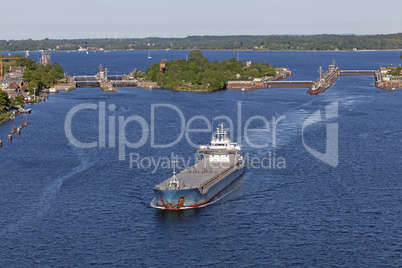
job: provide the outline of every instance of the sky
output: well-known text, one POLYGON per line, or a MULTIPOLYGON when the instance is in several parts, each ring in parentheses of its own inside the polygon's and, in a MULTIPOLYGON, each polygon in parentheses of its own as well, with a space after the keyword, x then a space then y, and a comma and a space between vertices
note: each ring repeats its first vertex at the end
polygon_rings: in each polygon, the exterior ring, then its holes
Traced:
POLYGON ((115 0, 111 1, 97 0, 69 0, 65 1, 45 0, 18 0, 18 9, 2 6, 2 24, 0 34, 0 40, 38 39, 109 38, 138 38, 150 36, 155 37, 183 37, 191 35, 236 35, 329 34, 385 34, 402 32, 402 18, 400 14, 402 7, 402 1, 356 0, 285 0, 281 1, 239 0, 205 0, 201 1, 185 0, 151 0, 147 1, 127 0, 115 0))

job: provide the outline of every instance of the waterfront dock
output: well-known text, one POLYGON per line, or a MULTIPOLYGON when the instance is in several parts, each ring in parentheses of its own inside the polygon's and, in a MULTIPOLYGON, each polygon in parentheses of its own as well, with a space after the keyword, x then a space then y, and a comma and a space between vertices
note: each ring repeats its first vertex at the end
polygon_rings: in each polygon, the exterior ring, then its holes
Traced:
POLYGON ((314 95, 322 93, 326 91, 337 79, 340 76, 373 75, 374 79, 375 86, 388 92, 392 92, 397 88, 402 88, 402 80, 397 78, 387 77, 387 71, 383 68, 379 70, 340 70, 339 68, 335 68, 331 64, 329 70, 323 75, 321 79, 317 80, 314 84, 315 88, 311 88, 307 93, 314 95))
POLYGON ((281 81, 292 74, 289 70, 286 75, 278 76, 271 79, 263 79, 260 81, 229 81, 228 85, 228 89, 242 89, 243 92, 250 92, 264 88, 308 88, 307 93, 311 95, 323 94, 327 89, 333 85, 340 76, 370 75, 374 76, 375 86, 389 92, 395 91, 396 88, 402 88, 402 80, 397 78, 390 78, 387 74, 386 68, 382 68, 381 70, 342 70, 338 67, 336 67, 334 62, 328 66, 328 69, 325 73, 321 66, 319 69, 320 77, 314 81, 281 81))
MULTIPOLYGON (((281 87, 281 86, 283 82, 280 81, 292 75, 292 72, 287 68, 281 68, 283 69, 274 76, 258 79, 242 81, 228 81, 227 85, 227 89, 241 89, 244 91, 248 92, 258 90, 258 89, 272 87, 269 85, 277 85, 277 87, 281 87)), ((288 82, 284 83, 288 84, 288 82)))
POLYGON ((383 90, 388 92, 392 92, 396 89, 401 89, 402 87, 402 79, 399 77, 393 77, 387 76, 388 72, 387 68, 382 68, 379 70, 374 72, 375 80, 375 86, 383 90))
POLYGON ((55 89, 59 91, 59 90, 63 90, 67 92, 74 90, 76 88, 75 79, 74 82, 70 83, 58 84, 55 85, 55 89))

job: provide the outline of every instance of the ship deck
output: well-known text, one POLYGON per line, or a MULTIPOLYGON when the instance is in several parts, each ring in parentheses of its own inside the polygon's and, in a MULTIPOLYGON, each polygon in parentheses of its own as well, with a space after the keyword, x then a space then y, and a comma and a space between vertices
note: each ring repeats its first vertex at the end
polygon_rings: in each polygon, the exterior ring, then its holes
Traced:
MULTIPOLYGON (((227 163, 218 163, 208 164, 204 161, 200 161, 194 165, 176 174, 176 176, 179 181, 180 185, 179 189, 181 190, 197 188, 199 187, 213 177, 227 169, 233 165, 233 163, 225 162, 227 163)), ((168 190, 169 181, 171 178, 170 176, 169 178, 156 185, 154 189, 164 190, 168 190)))

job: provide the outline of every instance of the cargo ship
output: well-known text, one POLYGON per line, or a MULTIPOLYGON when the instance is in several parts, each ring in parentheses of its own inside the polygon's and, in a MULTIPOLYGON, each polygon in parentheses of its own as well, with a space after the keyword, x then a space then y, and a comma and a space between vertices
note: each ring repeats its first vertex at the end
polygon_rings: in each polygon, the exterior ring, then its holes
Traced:
POLYGON ((154 188, 155 197, 151 202, 151 206, 155 208, 169 210, 176 210, 194 208, 206 205, 244 172, 244 162, 243 158, 240 154, 241 146, 231 142, 224 130, 224 123, 217 128, 216 136, 213 136, 210 145, 204 146, 200 146, 197 152, 197 160, 194 165, 183 170, 178 173, 175 172, 175 162, 173 169, 173 175, 167 179, 158 184, 154 188))

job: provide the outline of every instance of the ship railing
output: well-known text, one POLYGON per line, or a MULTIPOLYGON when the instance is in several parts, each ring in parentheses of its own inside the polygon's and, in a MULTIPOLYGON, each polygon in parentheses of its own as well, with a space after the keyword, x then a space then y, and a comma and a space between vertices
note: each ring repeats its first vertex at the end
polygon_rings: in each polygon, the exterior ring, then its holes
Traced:
POLYGON ((207 189, 210 184, 211 184, 218 178, 223 178, 227 173, 229 171, 233 169, 234 169, 237 164, 236 164, 234 165, 233 165, 214 176, 202 184, 200 187, 203 193, 204 191, 205 193, 205 189, 207 189))

